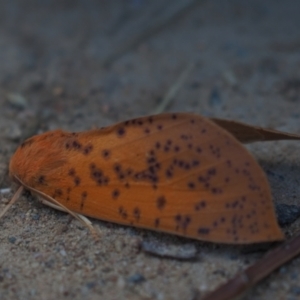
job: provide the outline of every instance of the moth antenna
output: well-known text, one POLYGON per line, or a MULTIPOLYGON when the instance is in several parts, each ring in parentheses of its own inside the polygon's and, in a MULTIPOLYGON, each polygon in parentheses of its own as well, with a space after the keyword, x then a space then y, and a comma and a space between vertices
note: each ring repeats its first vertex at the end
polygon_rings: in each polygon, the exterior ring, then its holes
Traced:
MULTIPOLYGON (((41 202, 49 206, 64 212, 68 213, 78 220, 81 223, 88 228, 95 239, 98 239, 99 235, 96 230, 93 226, 91 222, 85 217, 73 212, 53 198, 34 188, 30 187, 25 184, 16 176, 13 177, 21 184, 21 186, 14 196, 14 199, 22 186, 22 191, 21 189, 20 193, 22 192, 24 187, 38 195, 41 202)), ((1 217, 3 215, 0 215, 0 219, 1 217)), ((6 212, 5 210, 4 213, 6 212)))
POLYGON ((63 212, 68 213, 67 209, 66 211, 62 206, 59 206, 50 202, 50 201, 43 199, 39 194, 38 196, 38 200, 43 204, 55 209, 63 212))
POLYGON ((67 209, 57 201, 58 205, 54 204, 49 201, 44 199, 39 195, 38 200, 39 198, 39 201, 43 203, 43 204, 60 211, 67 213, 69 213, 80 222, 89 229, 94 238, 98 239, 99 236, 96 229, 93 226, 91 221, 86 217, 80 214, 75 213, 67 209))
POLYGON ((18 200, 24 189, 25 188, 21 185, 16 192, 10 201, 5 207, 1 213, 0 214, 0 219, 1 219, 13 204, 18 200))

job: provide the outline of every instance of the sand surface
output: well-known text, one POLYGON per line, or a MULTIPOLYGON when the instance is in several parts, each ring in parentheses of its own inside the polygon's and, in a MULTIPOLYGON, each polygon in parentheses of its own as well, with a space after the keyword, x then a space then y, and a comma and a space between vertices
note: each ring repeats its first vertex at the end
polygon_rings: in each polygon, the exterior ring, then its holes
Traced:
MULTIPOLYGON (((227 118, 300 134, 300 4, 299 0, 276 1, 236 0, 195 1, 194 6, 184 8, 183 1, 162 1, 130 0, 126 1, 56 0, 41 1, 3 0, 0 4, 0 189, 14 187, 8 178, 8 166, 11 155, 24 138, 56 128, 73 131, 86 130, 111 124, 123 120, 152 113, 181 75, 192 66, 178 92, 165 111, 193 112, 208 116, 227 118), (173 13, 181 9, 185 10, 178 14, 173 13)), ((24 194, 0 222, 0 299, 158 299, 197 299, 260 258, 271 246, 257 248, 211 244, 93 220, 101 235, 100 242, 95 242, 87 230, 71 216, 42 205, 29 194, 24 194), (155 242, 165 249, 175 247, 177 251, 195 249, 197 253, 192 261, 154 257, 140 250, 140 244, 145 241, 155 242)), ((300 205, 300 142, 271 142, 252 144, 249 148, 267 174, 272 190, 274 202, 300 205)), ((292 300, 300 299, 300 257, 281 268, 244 296, 243 300, 285 299, 292 300)), ((287 236, 293 236, 300 227, 300 220, 283 229, 287 236)), ((11 197, 11 193, 0 196, 1 211, 11 197)))

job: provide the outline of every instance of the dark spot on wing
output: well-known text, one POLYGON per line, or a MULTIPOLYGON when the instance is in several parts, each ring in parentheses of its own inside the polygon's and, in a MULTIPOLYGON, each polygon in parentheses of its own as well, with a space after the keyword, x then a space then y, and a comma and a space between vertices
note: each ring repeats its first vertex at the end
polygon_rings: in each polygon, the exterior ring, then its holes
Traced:
POLYGON ((93 149, 93 145, 91 144, 87 145, 83 148, 83 154, 86 155, 87 155, 91 153, 93 149))
POLYGON ((102 155, 104 159, 109 159, 111 154, 111 151, 107 149, 103 149, 105 150, 102 150, 102 155))
POLYGON ((105 175, 103 171, 94 164, 96 163, 91 163, 90 166, 90 177, 96 184, 101 186, 106 185, 109 183, 110 179, 109 177, 105 175))
POLYGON ((118 210, 119 215, 124 219, 127 219, 128 215, 127 211, 125 210, 123 206, 120 206, 118 210))
POLYGON ((141 214, 141 212, 139 208, 137 207, 135 207, 133 211, 133 215, 137 222, 139 221, 141 214))
POLYGON ((81 200, 80 209, 82 210, 86 199, 87 197, 87 191, 83 191, 81 195, 81 200))
POLYGON ((22 148, 28 147, 29 146, 33 144, 34 143, 34 139, 32 138, 30 139, 29 139, 23 142, 20 146, 22 148))
POLYGON ((191 222, 191 217, 188 215, 184 215, 178 214, 174 217, 175 225, 175 229, 177 232, 180 228, 185 233, 187 228, 191 222))
POLYGON ((74 168, 71 168, 68 173, 69 176, 74 176, 76 172, 74 168))
POLYGON ((195 210, 198 211, 205 208, 207 205, 206 201, 204 200, 203 200, 199 201, 199 202, 195 204, 195 210))
POLYGON ((40 175, 38 179, 38 183, 42 185, 44 185, 46 183, 46 179, 44 175, 40 175))
POLYGON ((124 136, 126 132, 124 127, 120 127, 119 129, 118 127, 117 134, 118 137, 123 137, 124 136))
POLYGON ((202 227, 198 228, 198 234, 201 235, 208 235, 210 233, 210 229, 206 227, 202 227))
POLYGON ((63 195, 63 193, 61 189, 55 189, 55 193, 54 191, 56 197, 57 195, 59 197, 63 195))
POLYGON ((114 189, 112 192, 112 198, 116 200, 116 198, 117 200, 120 195, 120 191, 118 189, 114 189))
POLYGON ((74 182, 75 186, 79 186, 81 181, 80 177, 79 176, 75 176, 74 178, 74 182))
POLYGON ((188 184, 187 184, 189 189, 195 189, 195 183, 193 182, 188 182, 188 184))
POLYGON ((165 207, 166 203, 167 202, 165 197, 163 196, 161 196, 157 198, 156 204, 157 208, 161 210, 165 207))

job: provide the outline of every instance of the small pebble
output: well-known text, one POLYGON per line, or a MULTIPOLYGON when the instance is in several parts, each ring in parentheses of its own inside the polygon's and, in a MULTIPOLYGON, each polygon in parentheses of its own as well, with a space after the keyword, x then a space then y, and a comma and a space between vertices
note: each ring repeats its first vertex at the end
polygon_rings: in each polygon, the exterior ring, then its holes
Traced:
POLYGON ((298 101, 300 98, 300 79, 298 78, 292 78, 285 80, 279 89, 279 91, 287 100, 292 101, 298 101))
POLYGON ((287 271, 286 267, 281 267, 279 270, 280 273, 283 274, 287 272, 287 271))
POLYGON ((277 174, 272 171, 268 169, 266 171, 267 175, 271 177, 275 177, 276 179, 276 177, 282 181, 286 180, 285 179, 283 175, 277 174))
POLYGON ((96 286, 96 282, 92 281, 93 282, 88 282, 87 281, 86 286, 88 289, 92 289, 96 286))
POLYGON ((123 289, 125 286, 125 281, 123 277, 119 277, 117 281, 117 287, 121 289, 123 289))
POLYGON ((210 97, 209 100, 209 105, 212 106, 217 106, 221 104, 222 102, 221 96, 220 93, 219 88, 215 87, 213 87, 211 91, 210 97))
POLYGON ((32 268, 36 268, 39 267, 39 263, 37 262, 33 262, 31 265, 32 268))
POLYGON ((277 204, 275 208, 279 225, 282 226, 288 225, 296 221, 300 216, 300 206, 295 205, 281 204, 277 204))
POLYGON ((6 204, 9 202, 9 199, 5 198, 2 198, 1 201, 1 203, 6 204))
POLYGON ((233 254, 229 254, 229 258, 232 260, 236 260, 240 257, 235 253, 231 253, 233 254))
POLYGON ((124 244, 122 240, 118 239, 115 241, 115 248, 117 252, 122 252, 124 248, 124 244))
POLYGON ((39 220, 40 219, 40 215, 38 214, 34 214, 30 217, 34 220, 39 220))
POLYGON ((196 247, 192 244, 176 245, 167 245, 167 244, 150 241, 143 241, 141 245, 141 249, 147 253, 157 256, 161 257, 172 258, 180 260, 193 260, 197 259, 197 251, 196 247))
POLYGON ((291 293, 295 296, 300 296, 300 286, 292 286, 290 290, 290 294, 291 293))
POLYGON ((25 109, 28 105, 26 98, 22 95, 17 93, 8 93, 6 96, 7 99, 10 104, 14 107, 20 109, 25 109))
MULTIPOLYGON (((2 188, 4 189, 0 189, 0 194, 6 194, 11 192, 11 188, 2 188)), ((1 163, 0 166, 2 166, 1 163)), ((0 169, 2 169, 1 167, 0 169)))
POLYGON ((8 238, 9 242, 13 244, 16 242, 16 237, 14 237, 12 236, 8 238))
POLYGON ((30 289, 30 292, 31 296, 35 296, 36 294, 36 290, 34 289, 30 289))
POLYGON ((5 133, 6 138, 7 138, 13 141, 19 141, 22 135, 22 132, 20 128, 17 124, 13 124, 13 125, 6 128, 5 133))
POLYGON ((233 87, 237 86, 238 84, 237 78, 236 77, 234 73, 230 70, 226 70, 225 72, 224 70, 223 77, 227 84, 228 84, 233 87))
POLYGON ((59 252, 62 256, 66 257, 67 255, 66 251, 63 249, 62 248, 59 252))
POLYGON ((298 273, 297 272, 293 272, 290 276, 292 280, 294 280, 298 279, 298 273))
POLYGON ((144 276, 141 274, 137 273, 133 275, 128 278, 128 282, 130 283, 134 283, 136 284, 144 282, 145 280, 144 276))
POLYGON ((27 91, 34 91, 38 90, 43 87, 44 84, 42 78, 39 74, 35 73, 31 73, 33 74, 29 74, 22 79, 21 86, 22 90, 27 91))

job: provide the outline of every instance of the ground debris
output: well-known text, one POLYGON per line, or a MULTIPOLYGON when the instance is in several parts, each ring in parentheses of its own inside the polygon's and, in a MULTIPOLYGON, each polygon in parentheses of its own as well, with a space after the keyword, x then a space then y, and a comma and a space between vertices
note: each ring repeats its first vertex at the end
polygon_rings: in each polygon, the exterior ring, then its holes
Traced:
POLYGON ((197 251, 196 247, 192 244, 174 245, 161 242, 147 241, 143 241, 141 244, 141 249, 145 252, 152 255, 161 257, 174 259, 181 260, 196 260, 198 257, 197 251))
POLYGON ((279 225, 283 226, 288 225, 296 221, 300 216, 300 206, 296 205, 281 204, 277 204, 276 207, 276 212, 279 225))

